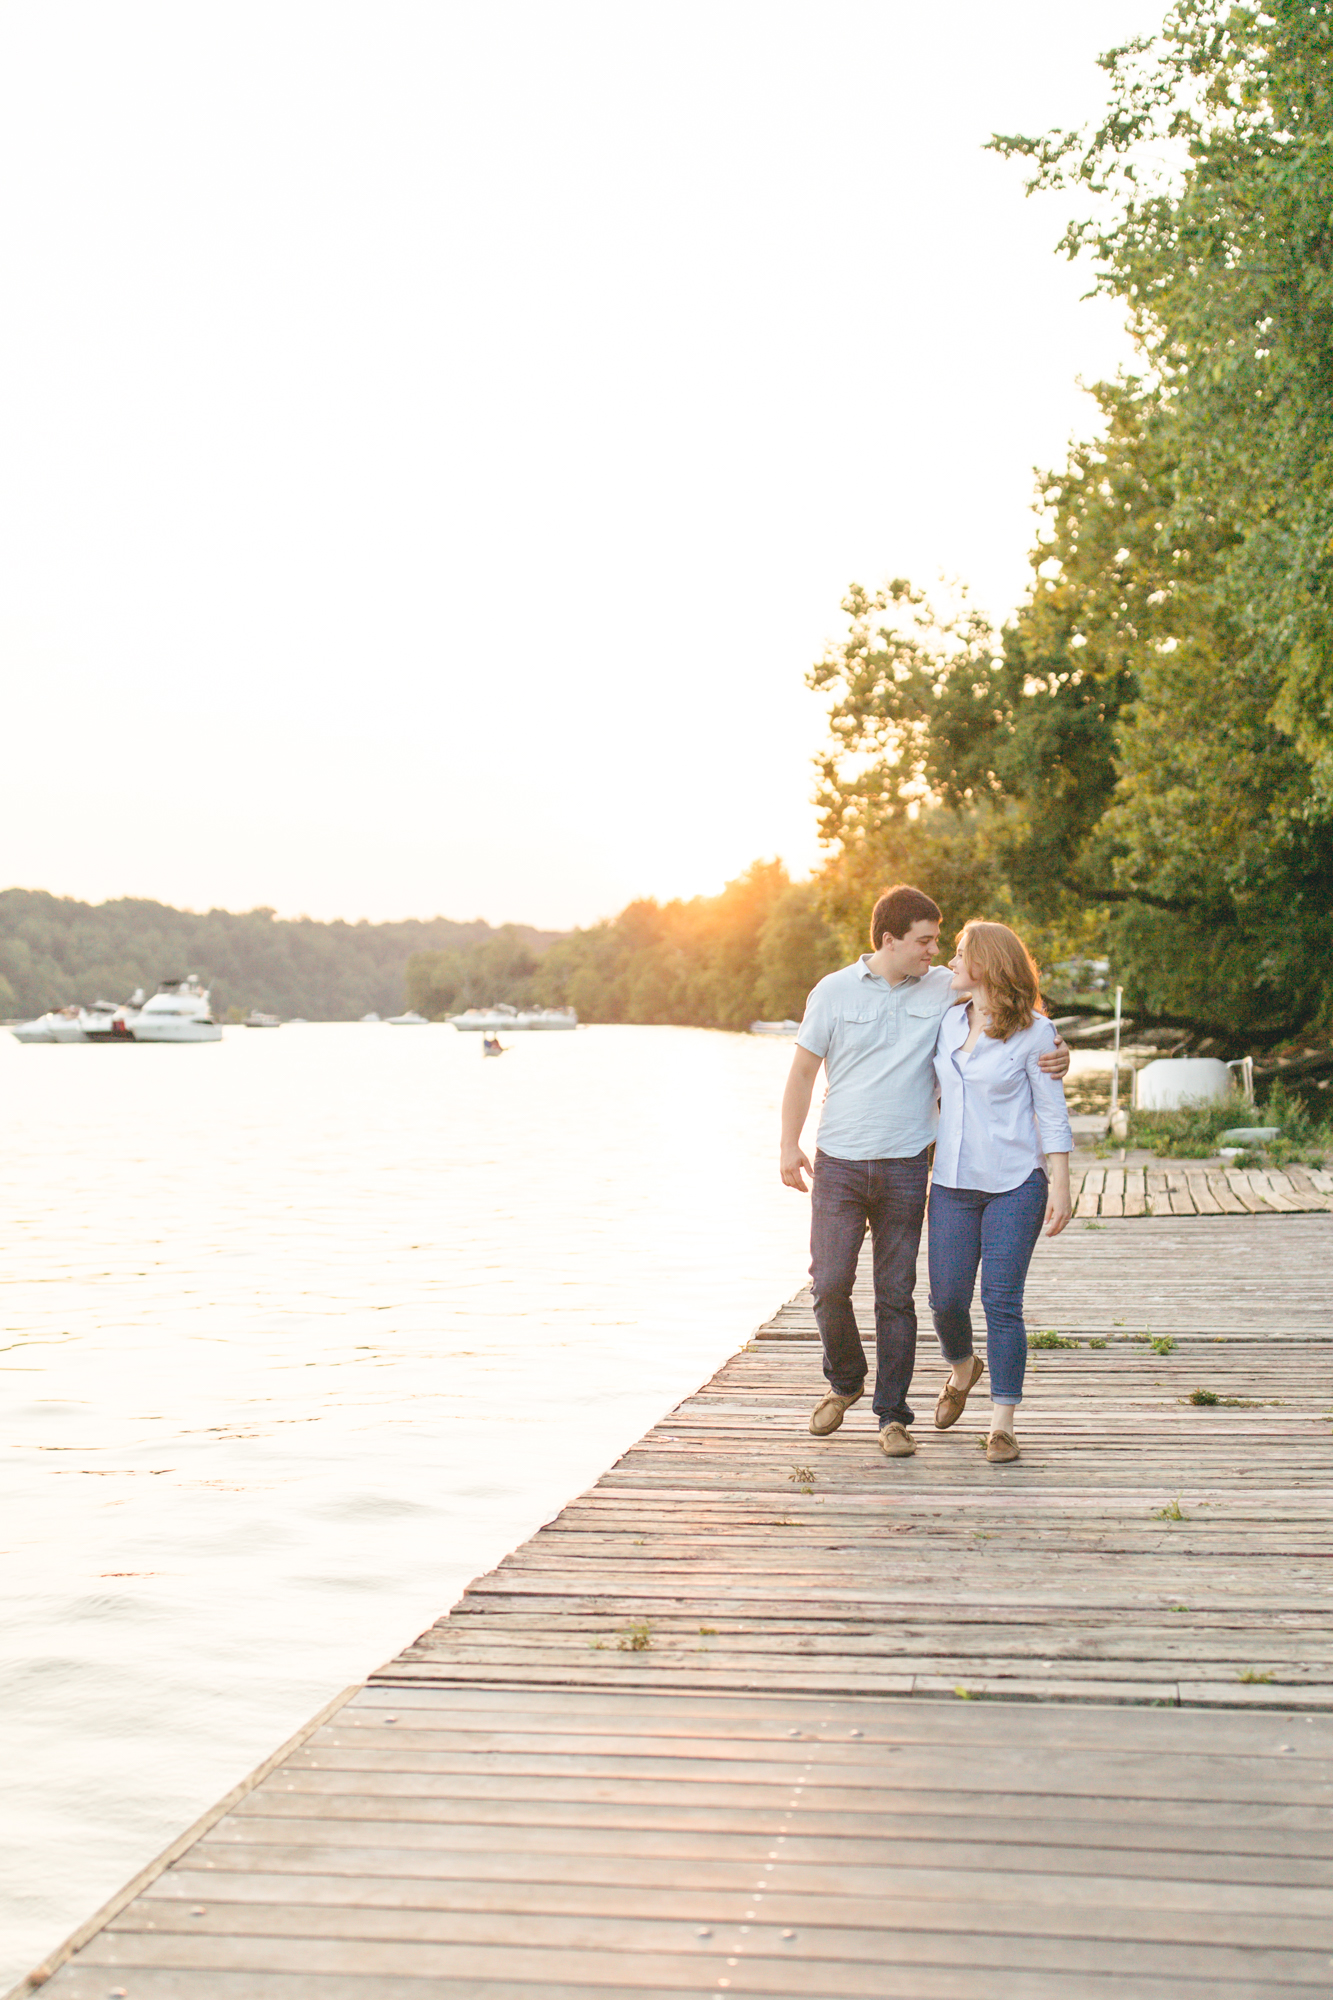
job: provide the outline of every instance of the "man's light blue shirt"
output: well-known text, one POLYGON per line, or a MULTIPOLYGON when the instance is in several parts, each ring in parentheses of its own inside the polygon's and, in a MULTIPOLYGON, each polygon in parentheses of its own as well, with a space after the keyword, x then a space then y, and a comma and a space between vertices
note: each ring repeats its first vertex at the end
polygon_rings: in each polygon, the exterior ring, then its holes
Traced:
POLYGON ((821 979, 809 996, 796 1044, 824 1061, 827 1086, 816 1139, 820 1150, 837 1159, 858 1160, 914 1157, 934 1139, 936 1127, 936 1079, 933 1059, 941 1018, 954 999, 951 973, 940 966, 892 985, 870 970, 867 953, 855 963, 821 979))

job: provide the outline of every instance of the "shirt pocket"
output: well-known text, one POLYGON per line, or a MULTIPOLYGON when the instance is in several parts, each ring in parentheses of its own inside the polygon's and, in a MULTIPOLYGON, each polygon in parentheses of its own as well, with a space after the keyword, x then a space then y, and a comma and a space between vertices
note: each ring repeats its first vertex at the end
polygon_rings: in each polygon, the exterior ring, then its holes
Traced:
POLYGON ((852 1057, 871 1053, 878 1046, 884 1046, 893 1039, 892 1028, 879 1008, 864 1005, 844 1011, 839 1022, 839 1035, 844 1052, 852 1057))
POLYGON ((1023 1060, 1006 1047, 1002 1050, 989 1079, 991 1094, 997 1104, 1021 1107, 1030 1100, 1029 1082, 1023 1060))

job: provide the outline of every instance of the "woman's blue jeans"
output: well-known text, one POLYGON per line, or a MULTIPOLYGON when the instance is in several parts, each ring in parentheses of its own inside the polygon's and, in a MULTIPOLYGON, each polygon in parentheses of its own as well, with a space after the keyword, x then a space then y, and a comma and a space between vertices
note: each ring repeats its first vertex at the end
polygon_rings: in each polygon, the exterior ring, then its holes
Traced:
POLYGON ((1026 1274, 1044 1220, 1048 1199, 1047 1177, 1038 1168, 1019 1187, 999 1194, 932 1184, 929 1199, 928 1245, 930 1304, 943 1354, 951 1364, 965 1360, 973 1353, 971 1307, 978 1267, 981 1271, 981 1296, 987 1324, 987 1357, 991 1397, 996 1402, 1017 1405, 1022 1399, 1027 1349, 1023 1304, 1026 1274))

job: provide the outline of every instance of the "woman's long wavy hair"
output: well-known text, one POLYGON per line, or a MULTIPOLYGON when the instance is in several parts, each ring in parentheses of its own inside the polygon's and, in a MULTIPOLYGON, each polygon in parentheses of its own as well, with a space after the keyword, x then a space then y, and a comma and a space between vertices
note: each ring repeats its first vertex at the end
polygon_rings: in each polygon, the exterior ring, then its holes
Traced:
POLYGON ((970 976, 987 989, 992 1007, 987 1034, 1001 1041, 1030 1026, 1035 1014, 1046 1012, 1041 998, 1038 968, 1022 940, 1005 924, 987 921, 971 921, 959 932, 956 945, 970 976))

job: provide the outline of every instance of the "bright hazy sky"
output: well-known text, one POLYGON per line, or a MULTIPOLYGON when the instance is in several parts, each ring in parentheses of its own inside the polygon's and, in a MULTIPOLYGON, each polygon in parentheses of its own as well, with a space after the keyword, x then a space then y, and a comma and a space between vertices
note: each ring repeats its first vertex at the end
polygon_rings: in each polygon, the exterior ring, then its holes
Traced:
POLYGON ((6 669, 0 880, 98 900, 124 894, 320 917, 481 916, 563 926, 611 913, 633 895, 711 892, 761 854, 802 872, 816 860, 810 760, 824 737, 822 703, 803 687, 851 578, 961 576, 997 616, 1023 591, 1035 465, 1054 464, 1093 414, 1076 383, 1112 371, 1128 353, 1117 315, 1054 250, 1066 209, 1022 198, 1020 170, 981 150, 989 133, 1080 121, 1102 102, 1096 52, 1161 20, 1164 0, 583 0, 4 0, 0 19, 0 626, 6 669))

